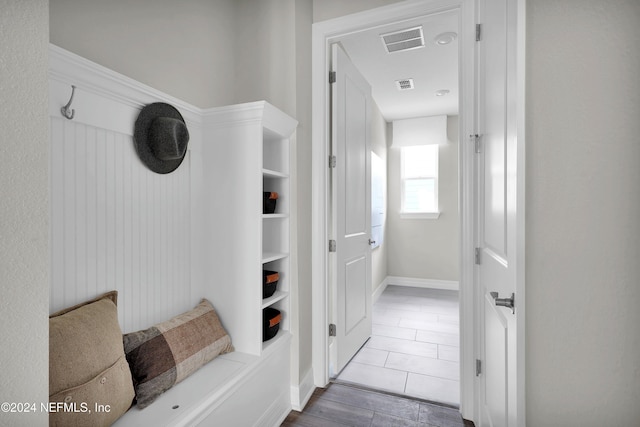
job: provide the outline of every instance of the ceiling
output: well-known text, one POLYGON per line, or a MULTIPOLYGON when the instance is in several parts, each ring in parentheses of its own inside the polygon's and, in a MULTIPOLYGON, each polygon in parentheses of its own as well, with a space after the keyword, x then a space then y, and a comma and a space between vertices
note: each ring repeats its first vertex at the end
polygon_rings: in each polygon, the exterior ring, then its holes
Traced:
POLYGON ((385 119, 389 121, 408 118, 441 115, 458 115, 458 39, 446 45, 439 45, 435 43, 436 36, 446 32, 458 32, 458 12, 452 11, 375 28, 342 37, 338 40, 354 64, 372 86, 372 95, 385 119), (424 47, 389 53, 388 54, 380 35, 416 27, 421 25, 424 37, 424 47), (408 78, 414 79, 414 89, 402 91, 398 89, 395 81, 408 78), (443 96, 436 96, 436 92, 444 89, 450 92, 443 96))

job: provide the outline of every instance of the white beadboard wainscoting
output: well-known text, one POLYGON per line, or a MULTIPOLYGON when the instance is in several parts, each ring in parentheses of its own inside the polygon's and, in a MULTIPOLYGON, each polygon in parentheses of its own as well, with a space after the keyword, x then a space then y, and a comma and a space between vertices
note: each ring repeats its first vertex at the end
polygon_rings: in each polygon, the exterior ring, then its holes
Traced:
POLYGON ((159 175, 146 169, 138 159, 133 146, 132 136, 57 117, 51 117, 52 186, 57 196, 52 198, 52 239, 54 246, 52 269, 51 309, 56 310, 112 289, 119 290, 119 312, 121 324, 127 331, 139 329, 172 316, 176 305, 183 307, 191 304, 190 257, 190 166, 189 154, 173 174, 159 175))
POLYGON ((120 323, 124 332, 145 328, 190 308, 196 303, 202 291, 193 288, 192 271, 196 266, 192 260, 193 246, 192 224, 194 213, 193 195, 199 185, 195 182, 192 160, 201 143, 201 125, 193 119, 194 108, 108 70, 91 67, 90 63, 52 46, 51 55, 50 91, 51 139, 51 212, 52 280, 50 292, 50 312, 56 311, 114 289, 118 290, 118 310, 120 323), (139 160, 133 144, 133 131, 138 112, 146 104, 160 101, 177 106, 185 118, 190 132, 189 150, 181 166, 173 173, 162 175, 152 172, 139 160), (67 102, 71 92, 71 84, 77 86, 71 107, 76 111, 71 121, 61 115, 60 107, 67 102))

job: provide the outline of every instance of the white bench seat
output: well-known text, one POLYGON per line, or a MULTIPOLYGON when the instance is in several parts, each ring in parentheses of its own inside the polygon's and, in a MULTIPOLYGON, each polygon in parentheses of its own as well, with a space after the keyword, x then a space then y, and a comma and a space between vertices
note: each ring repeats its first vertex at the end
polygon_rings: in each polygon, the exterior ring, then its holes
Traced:
POLYGON ((269 346, 260 357, 243 353, 233 352, 218 357, 201 368, 193 374, 161 395, 150 405, 144 409, 132 408, 112 425, 115 427, 166 426, 176 427, 181 426, 278 426, 291 409, 289 387, 290 334, 283 334, 274 345, 269 346))

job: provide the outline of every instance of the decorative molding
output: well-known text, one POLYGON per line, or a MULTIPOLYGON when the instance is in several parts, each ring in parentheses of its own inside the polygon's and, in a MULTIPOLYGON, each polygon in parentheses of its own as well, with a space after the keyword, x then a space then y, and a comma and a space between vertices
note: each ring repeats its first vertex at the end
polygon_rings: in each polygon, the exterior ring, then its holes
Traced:
POLYGON ((430 0, 426 5, 424 0, 405 0, 397 3, 368 10, 327 20, 314 24, 314 26, 329 37, 333 37, 341 35, 346 31, 354 32, 371 28, 373 23, 388 23, 388 21, 395 22, 412 19, 425 14, 433 14, 448 11, 459 7, 459 1, 455 0, 430 0))
POLYGON ((298 411, 302 411, 308 402, 312 395, 315 389, 313 373, 313 369, 309 369, 298 386, 291 386, 291 401, 292 409, 298 411))
POLYGON ((459 282, 455 281, 434 279, 427 279, 392 276, 388 276, 385 280, 388 285, 406 286, 411 287, 435 289, 450 290, 459 291, 459 282))
POLYGON ((50 43, 49 48, 49 108, 52 118, 61 117, 60 108, 67 103, 71 90, 71 85, 76 86, 75 94, 72 107, 75 111, 74 119, 70 122, 81 123, 97 128, 133 136, 134 124, 139 112, 144 105, 155 102, 166 102, 176 107, 184 117, 190 132, 189 151, 199 151, 201 146, 204 110, 183 101, 89 60, 50 43))
POLYGON ((260 122, 262 120, 265 101, 258 101, 247 103, 239 104, 228 106, 214 107, 203 110, 202 114, 203 120, 205 125, 214 128, 225 128, 231 126, 245 126, 248 124, 260 122))
POLYGON ((51 79, 70 85, 76 85, 78 90, 92 93, 130 107, 139 108, 149 103, 160 101, 170 103, 180 110, 186 120, 201 123, 204 110, 119 73, 50 43, 49 50, 49 74, 51 79))
POLYGON ((268 129, 278 129, 278 132, 285 134, 291 134, 297 128, 297 121, 288 116, 270 104, 265 101, 257 101, 247 103, 237 104, 229 106, 215 107, 202 110, 203 121, 207 126, 215 128, 220 127, 239 126, 262 121, 263 126, 268 129))
MULTIPOLYGON (((479 383, 475 374, 475 360, 479 350, 475 345, 479 341, 477 325, 481 319, 475 317, 477 312, 476 297, 474 248, 477 232, 475 228, 477 221, 474 205, 475 201, 474 190, 476 186, 475 169, 477 158, 473 144, 459 144, 459 216, 460 232, 459 236, 460 260, 459 280, 460 284, 459 298, 460 312, 460 410, 465 419, 479 421, 479 398, 482 394, 478 388, 479 383)), ((477 45, 475 32, 476 16, 476 2, 461 2, 459 36, 459 90, 460 96, 459 137, 476 133, 476 118, 473 106, 476 101, 475 96, 477 92, 475 71, 477 66, 475 61, 477 45)))

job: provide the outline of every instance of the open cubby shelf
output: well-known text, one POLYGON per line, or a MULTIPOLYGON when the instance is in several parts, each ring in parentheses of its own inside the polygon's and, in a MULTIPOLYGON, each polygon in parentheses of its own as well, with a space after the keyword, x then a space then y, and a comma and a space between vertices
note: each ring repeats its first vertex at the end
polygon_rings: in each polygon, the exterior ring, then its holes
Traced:
POLYGON ((271 297, 263 299, 262 307, 263 309, 270 306, 279 301, 285 298, 288 298, 289 294, 288 292, 280 291, 276 291, 271 297))
POLYGON ((211 113, 212 126, 209 130, 210 140, 204 143, 205 161, 215 162, 218 168, 206 168, 212 194, 209 210, 213 226, 208 239, 214 257, 211 261, 210 276, 216 278, 216 305, 237 351, 259 355, 274 342, 289 334, 290 297, 292 282, 290 274, 290 247, 291 207, 294 202, 291 191, 290 152, 297 122, 267 102, 261 101, 236 106, 211 113), (262 310, 271 306, 283 313, 278 334, 269 341, 262 342, 262 310), (277 271, 280 276, 275 293, 269 298, 262 299, 263 270, 277 271), (264 214, 262 204, 264 192, 278 192, 274 214, 264 214))

